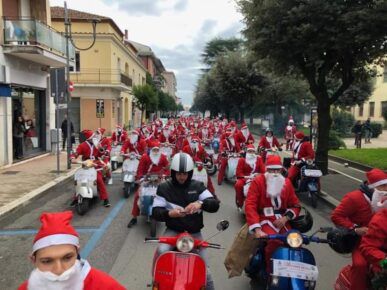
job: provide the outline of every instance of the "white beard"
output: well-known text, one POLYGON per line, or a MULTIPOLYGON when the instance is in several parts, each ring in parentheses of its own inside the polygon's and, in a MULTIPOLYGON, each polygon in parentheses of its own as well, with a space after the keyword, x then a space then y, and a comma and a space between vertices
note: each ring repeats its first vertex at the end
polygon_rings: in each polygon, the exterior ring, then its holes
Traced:
POLYGON ((165 132, 165 130, 163 133, 164 137, 168 139, 169 135, 169 132, 165 132))
POLYGON ((229 141, 232 146, 235 147, 235 141, 233 137, 227 139, 229 140, 229 141))
POLYGON ((202 133, 204 137, 207 137, 208 132, 203 130, 202 133))
POLYGON ((270 137, 266 136, 267 141, 269 142, 270 146, 274 146, 272 144, 273 140, 273 136, 270 137))
POLYGON ((247 164, 252 168, 254 168, 254 166, 256 162, 256 156, 254 153, 252 156, 248 156, 248 154, 246 154, 246 158, 245 159, 247 164))
POLYGON ((152 162, 154 165, 158 165, 159 161, 160 161, 161 153, 156 154, 150 153, 150 158, 152 162))
POLYGON ((79 260, 77 260, 73 271, 68 279, 63 281, 52 281, 44 276, 44 273, 36 269, 33 270, 28 280, 28 284, 27 289, 30 290, 83 290, 84 286, 84 283, 81 270, 82 270, 79 260))
POLYGON ((385 199, 382 203, 382 197, 383 199, 386 195, 387 197, 387 192, 385 191, 380 191, 376 189, 375 188, 372 198, 371 205, 374 213, 375 213, 382 209, 387 208, 387 199, 385 199))
POLYGON ((242 133, 245 139, 247 140, 249 135, 249 130, 242 130, 242 133))
POLYGON ((285 184, 285 178, 280 174, 277 175, 279 176, 273 176, 272 174, 266 173, 265 172, 266 184, 267 189, 266 189, 268 197, 274 198, 280 196, 283 188, 285 184))
POLYGON ((199 149, 199 144, 191 144, 191 150, 197 152, 199 149))
POLYGON ((293 127, 290 125, 289 125, 286 127, 287 131, 292 131, 293 127))
POLYGON ((136 136, 131 136, 130 138, 130 142, 132 145, 136 143, 138 139, 138 138, 137 134, 136 136))

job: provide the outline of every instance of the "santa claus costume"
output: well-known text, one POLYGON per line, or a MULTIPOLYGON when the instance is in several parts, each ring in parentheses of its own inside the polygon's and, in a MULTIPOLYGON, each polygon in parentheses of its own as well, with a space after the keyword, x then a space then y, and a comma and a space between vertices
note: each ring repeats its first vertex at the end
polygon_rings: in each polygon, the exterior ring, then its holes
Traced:
POLYGON ((300 168, 301 162, 305 161, 306 160, 311 159, 313 160, 315 156, 315 152, 314 151, 311 143, 305 139, 305 136, 303 132, 299 131, 295 133, 295 142, 293 150, 293 161, 294 161, 300 164, 295 164, 290 167, 288 171, 288 178, 294 183, 296 180, 300 172, 300 168))
MULTIPOLYGON (((74 159, 81 155, 82 157, 82 161, 90 160, 94 160, 96 164, 100 164, 100 166, 105 166, 101 163, 97 161, 104 156, 102 152, 98 150, 99 139, 94 137, 96 136, 92 130, 84 130, 82 132, 86 139, 87 140, 78 145, 75 153, 71 155, 71 159, 74 159)), ((97 171, 97 186, 100 199, 103 200, 106 207, 110 206, 108 198, 108 193, 104 182, 103 177, 102 171, 97 171)))
MULTIPOLYGON (((274 221, 286 216, 288 220, 296 218, 299 214, 300 210, 300 203, 295 193, 292 185, 290 181, 279 173, 271 173, 267 172, 254 178, 250 186, 245 203, 246 220, 249 227, 249 231, 253 234, 257 228, 268 234, 286 233, 291 228, 288 221, 283 228, 278 228, 274 225, 274 221)), ((265 257, 268 274, 271 269, 270 260, 272 253, 283 243, 277 240, 270 240, 265 248, 265 257)), ((266 169, 281 170, 282 166, 280 157, 275 155, 269 155, 266 164, 266 169)))
POLYGON ((294 121, 291 116, 288 122, 288 125, 285 127, 284 138, 286 141, 286 150, 292 149, 293 148, 294 134, 296 133, 297 129, 295 125, 294 126, 294 121))
MULTIPOLYGON (((64 289, 79 290, 124 290, 125 288, 107 274, 101 271, 91 267, 87 260, 77 259, 72 267, 64 272, 60 276, 50 272, 44 272, 37 268, 32 271, 28 280, 21 285, 17 290, 60 290, 64 289), (66 278, 62 277, 66 273, 66 278)), ((33 244, 33 251, 32 256, 34 257, 39 250, 49 247, 59 245, 74 245, 79 253, 79 236, 71 224, 72 212, 70 211, 56 213, 43 213, 40 218, 42 225, 34 239, 33 244)))
MULTIPOLYGON (((136 176, 136 180, 140 180, 144 176, 148 174, 170 175, 169 166, 169 162, 166 156, 159 151, 160 147, 160 143, 158 140, 154 140, 150 145, 150 150, 149 154, 143 154, 140 160, 136 176)), ((128 223, 128 228, 137 223, 137 218, 140 214, 140 209, 138 205, 139 196, 139 192, 140 188, 136 191, 135 195, 132 210, 132 220, 128 223)))
POLYGON ((122 126, 118 125, 117 124, 116 129, 112 134, 111 139, 114 144, 121 143, 119 144, 123 144, 127 139, 127 132, 124 130, 123 130, 122 126))
POLYGON ((249 176, 255 174, 261 174, 265 173, 265 166, 263 161, 261 157, 255 154, 255 148, 253 144, 249 144, 246 149, 247 150, 245 158, 239 158, 236 171, 237 180, 234 186, 236 195, 236 204, 238 208, 242 208, 244 203, 245 198, 244 193, 244 187, 247 180, 246 176, 249 176))
POLYGON ((230 152, 240 153, 240 149, 239 145, 235 139, 234 135, 231 128, 227 128, 226 130, 225 137, 220 143, 218 162, 220 164, 218 172, 218 185, 221 185, 223 181, 228 161, 228 156, 226 155, 230 152))
POLYGON ((254 139, 254 138, 250 132, 248 127, 246 123, 242 123, 241 128, 241 130, 237 132, 236 138, 237 142, 238 142, 240 147, 243 148, 250 144, 253 144, 255 140, 254 139))
MULTIPOLYGON (((141 138, 139 130, 133 130, 130 135, 128 139, 129 140, 126 140, 121 149, 121 152, 125 154, 130 153, 134 153, 141 156, 145 153, 146 149, 146 144, 145 139, 141 138)), ((129 157, 124 157, 127 158, 129 157)))
POLYGON ((268 128, 267 130, 266 128, 265 136, 262 136, 259 143, 258 147, 260 148, 261 152, 261 156, 264 162, 266 161, 267 152, 266 149, 271 149, 273 148, 281 150, 281 146, 274 134, 272 130, 268 128))
MULTIPOLYGON (((362 184, 361 189, 347 193, 339 204, 332 213, 331 218, 333 223, 338 227, 355 230, 360 227, 367 227, 373 215, 373 211, 371 205, 373 198, 374 187, 382 184, 387 183, 387 175, 381 169, 373 169, 366 173, 368 182, 367 184, 362 184)), ((351 286, 351 290, 356 290, 367 289, 368 285, 368 279, 367 274, 369 266, 365 258, 361 253, 359 248, 360 240, 359 242, 352 251, 352 263, 349 277, 351 286)))

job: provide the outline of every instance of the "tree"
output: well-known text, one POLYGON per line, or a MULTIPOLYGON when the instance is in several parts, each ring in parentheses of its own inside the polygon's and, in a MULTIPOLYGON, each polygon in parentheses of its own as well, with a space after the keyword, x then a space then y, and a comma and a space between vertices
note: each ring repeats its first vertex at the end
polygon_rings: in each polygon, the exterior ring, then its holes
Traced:
POLYGON ((143 85, 133 86, 133 94, 135 98, 135 105, 140 109, 142 113, 149 113, 150 111, 157 110, 158 103, 157 92, 153 89, 151 85, 147 84, 143 85))
POLYGON ((179 111, 184 111, 184 108, 182 104, 181 103, 177 104, 177 106, 176 111, 181 112, 179 111))
POLYGON ((242 40, 237 38, 231 38, 227 39, 221 38, 214 38, 206 44, 204 51, 201 55, 202 59, 202 63, 206 64, 210 69, 215 62, 217 58, 218 57, 228 52, 233 51, 239 51, 242 46, 242 40))
POLYGON ((290 1, 248 0, 239 0, 238 4, 244 17, 246 27, 244 31, 248 45, 255 53, 258 58, 269 58, 280 71, 296 70, 304 76, 318 105, 318 143, 316 155, 316 161, 324 173, 327 173, 329 132, 332 122, 330 114, 330 108, 356 80, 360 80, 366 76, 371 74, 370 65, 386 54, 386 35, 387 19, 386 14, 387 2, 382 0, 339 1, 335 0, 294 0, 290 1), (338 80, 337 85, 329 88, 328 79, 338 80))

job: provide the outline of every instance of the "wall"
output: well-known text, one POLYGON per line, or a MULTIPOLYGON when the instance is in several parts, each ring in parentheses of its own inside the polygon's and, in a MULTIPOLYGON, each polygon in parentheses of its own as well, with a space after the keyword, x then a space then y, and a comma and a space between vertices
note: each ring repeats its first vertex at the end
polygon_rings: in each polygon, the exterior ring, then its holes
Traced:
POLYGON ((0 136, 3 136, 0 139, 0 167, 9 163, 12 159, 13 152, 12 149, 12 122, 11 97, 0 97, 0 136))

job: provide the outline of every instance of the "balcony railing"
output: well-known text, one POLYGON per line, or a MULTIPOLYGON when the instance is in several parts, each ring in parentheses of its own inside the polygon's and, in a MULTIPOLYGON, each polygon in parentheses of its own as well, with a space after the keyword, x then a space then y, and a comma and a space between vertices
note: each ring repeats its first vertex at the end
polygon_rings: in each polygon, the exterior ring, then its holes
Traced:
POLYGON ((132 85, 132 79, 128 76, 117 69, 87 69, 85 68, 75 72, 71 72, 71 80, 77 83, 88 84, 100 84, 121 85, 123 84, 129 87, 133 86, 132 85))
MULTIPOLYGON (((66 38, 60 33, 54 30, 54 29, 39 21, 34 19, 20 19, 14 20, 4 19, 4 45, 23 46, 40 46, 46 49, 61 55, 66 56, 66 38)), ((69 43, 69 53, 70 59, 74 59, 75 55, 74 47, 69 43)))

